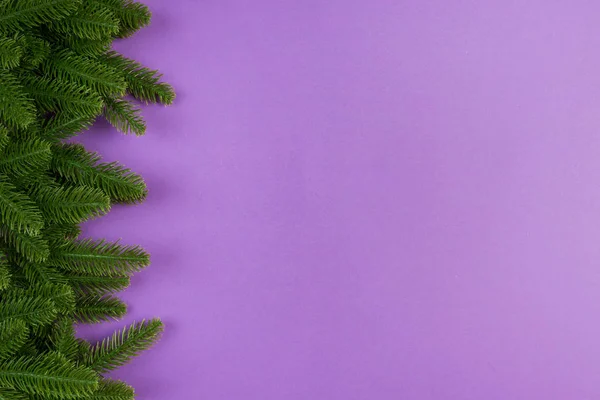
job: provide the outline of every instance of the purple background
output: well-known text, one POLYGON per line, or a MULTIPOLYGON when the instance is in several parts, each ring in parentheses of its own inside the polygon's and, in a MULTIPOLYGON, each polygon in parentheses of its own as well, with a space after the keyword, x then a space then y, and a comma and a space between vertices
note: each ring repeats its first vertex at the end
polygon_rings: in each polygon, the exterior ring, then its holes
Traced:
POLYGON ((179 93, 174 107, 147 107, 148 133, 142 138, 120 136, 102 124, 82 139, 89 147, 144 174, 151 192, 145 205, 117 209, 86 227, 89 235, 142 244, 153 254, 153 266, 136 277, 123 298, 131 305, 127 320, 83 330, 90 337, 99 337, 134 319, 161 315, 168 328, 160 344, 114 375, 135 385, 141 400, 175 399, 244 400, 477 400, 600 399, 600 4, 596 1, 448 0, 146 1, 154 13, 153 25, 117 46, 124 53, 162 71, 179 93))

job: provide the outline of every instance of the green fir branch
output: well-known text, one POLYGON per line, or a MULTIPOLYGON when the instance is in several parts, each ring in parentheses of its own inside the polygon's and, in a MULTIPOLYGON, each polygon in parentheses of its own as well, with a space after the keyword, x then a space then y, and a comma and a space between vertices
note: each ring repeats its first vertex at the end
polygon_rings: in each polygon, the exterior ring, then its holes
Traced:
POLYGON ((66 280, 76 292, 81 293, 103 295, 121 291, 127 288, 130 283, 130 277, 126 275, 118 276, 119 275, 109 276, 97 276, 71 272, 64 274, 66 280))
POLYGON ((9 267, 8 261, 6 255, 2 252, 0 252, 0 291, 6 289, 10 286, 11 280, 11 273, 9 267))
POLYGON ((0 400, 31 400, 30 396, 25 393, 10 389, 0 388, 0 400))
POLYGON ((91 218, 107 213, 110 208, 110 200, 106 194, 100 190, 85 186, 59 187, 39 187, 32 191, 31 196, 37 203, 40 209, 48 221, 56 223, 79 223, 91 218))
POLYGON ((0 323, 0 360, 6 359, 16 353, 25 343, 29 335, 29 330, 26 323, 24 321, 17 319, 13 319, 1 322, 0 323))
POLYGON ((85 185, 100 189, 110 197, 113 202, 136 203, 142 201, 147 196, 147 188, 142 178, 128 169, 116 163, 100 163, 99 154, 87 152, 83 146, 76 144, 63 144, 53 147, 52 170, 60 177, 66 181, 78 185, 85 185))
POLYGON ((11 274, 9 269, 7 265, 0 265, 0 291, 8 288, 11 283, 11 274))
POLYGON ((98 389, 98 379, 96 374, 89 368, 77 366, 58 353, 49 353, 34 357, 24 357, 16 358, 0 363, 0 387, 21 391, 28 394, 45 396, 53 398, 68 399, 84 398, 93 394, 98 389))
POLYGON ((126 314, 127 308, 126 304, 116 297, 110 296, 93 295, 82 295, 77 298, 75 309, 73 314, 75 319, 80 322, 87 323, 95 323, 113 320, 117 320, 121 318, 126 314))
POLYGON ((0 226, 0 237, 4 243, 8 245, 27 260, 36 263, 43 262, 48 258, 50 251, 48 243, 40 234, 34 235, 23 233, 0 226))
POLYGON ((43 227, 44 223, 41 213, 34 202, 26 195, 19 191, 13 184, 9 182, 6 176, 0 174, 0 223, 7 228, 19 232, 33 235, 38 234, 43 227))
POLYGON ((90 348, 90 351, 84 355, 83 364, 103 374, 129 362, 129 360, 152 346, 160 336, 164 327, 162 322, 158 319, 153 319, 147 322, 145 321, 134 323, 130 326, 114 333, 110 338, 106 338, 90 348))
POLYGON ((125 94, 126 86, 124 79, 118 71, 111 67, 101 63, 91 58, 85 57, 68 50, 62 50, 52 55, 54 56, 44 64, 42 69, 46 76, 51 78, 74 83, 89 88, 99 94, 106 96, 122 96, 125 94))
POLYGON ((88 88, 79 85, 73 82, 60 81, 38 76, 30 76, 23 80, 26 92, 34 99, 41 110, 47 112, 63 112, 73 114, 78 114, 89 118, 94 117, 100 113, 102 109, 102 99, 88 88))
POLYGON ((128 134, 132 133, 136 135, 140 136, 145 134, 146 126, 144 121, 140 114, 140 109, 136 107, 129 101, 122 99, 108 98, 104 98, 104 104, 103 115, 107 121, 113 125, 118 130, 123 133, 128 134))
POLYGON ((12 141, 7 144, 0 155, 0 173, 8 174, 12 176, 21 176, 28 175, 35 171, 43 173, 50 167, 50 161, 52 156, 49 143, 39 139, 32 139, 23 141, 12 141))
POLYGON ((56 224, 57 223, 47 225, 42 232, 43 236, 53 245, 62 245, 65 241, 75 239, 81 234, 81 228, 76 224, 62 223, 56 224))
POLYGON ((51 327, 49 335, 49 346, 52 350, 62 354, 68 359, 75 362, 79 361, 79 355, 84 351, 88 352, 89 345, 85 345, 84 341, 76 337, 72 318, 59 318, 51 327))
POLYGON ((18 264, 23 275, 30 285, 52 283, 60 284, 67 283, 67 280, 63 274, 55 268, 52 267, 39 262, 31 262, 27 260, 18 260, 18 264))
POLYGON ((119 30, 119 23, 112 11, 102 5, 92 1, 86 1, 80 9, 68 17, 56 22, 51 23, 49 26, 52 31, 60 33, 66 36, 73 35, 83 39, 102 40, 114 36, 119 30))
POLYGON ((19 36, 18 39, 19 44, 24 50, 20 65, 23 69, 28 70, 38 67, 41 62, 50 56, 51 47, 49 42, 39 37, 32 34, 24 33, 19 36))
POLYGON ((59 140, 69 138, 78 134, 88 129, 96 119, 96 115, 85 115, 73 114, 66 112, 60 112, 49 118, 44 120, 41 131, 42 136, 46 139, 51 140, 59 140))
POLYGON ((92 58, 96 58, 107 53, 111 47, 112 38, 100 39, 84 39, 70 35, 68 35, 60 38, 59 42, 61 47, 67 48, 77 54, 92 58))
POLYGON ((132 94, 137 99, 146 103, 161 103, 167 105, 172 104, 175 98, 175 93, 173 89, 169 84, 160 81, 162 76, 157 70, 153 70, 145 67, 133 60, 125 57, 115 51, 110 50, 105 57, 105 62, 110 66, 122 72, 126 83, 128 92, 132 94))
POLYGON ((55 318, 57 313, 54 302, 50 299, 44 298, 38 296, 34 297, 24 297, 21 290, 16 289, 3 291, 0 300, 0 323, 15 320, 21 320, 30 326, 37 327, 51 323, 55 318))
POLYGON ((109 242, 102 240, 96 240, 87 239, 83 240, 69 241, 61 246, 55 248, 49 262, 67 271, 81 273, 96 276, 120 276, 127 275, 140 270, 149 265, 149 256, 140 246, 132 246, 122 245, 117 242, 109 242))
POLYGON ((154 343, 164 328, 159 320, 134 324, 93 346, 75 335, 74 322, 91 323, 121 318, 126 312, 126 305, 112 294, 128 287, 131 274, 149 265, 149 256, 142 248, 103 240, 79 239, 81 221, 108 212, 111 203, 138 203, 147 196, 147 188, 141 177, 116 162, 102 162, 98 154, 87 152, 83 146, 61 142, 87 129, 101 114, 120 131, 140 135, 147 130, 138 107, 122 97, 127 93, 146 103, 171 104, 175 96, 172 87, 162 81, 160 73, 110 50, 113 38, 129 36, 150 22, 150 12, 146 6, 131 0, 0 0, 0 400, 86 399, 129 400, 134 398, 134 390, 123 382, 104 379, 101 375, 123 364, 154 343))
POLYGON ((11 69, 15 68, 19 65, 21 58, 23 54, 23 48, 19 45, 18 41, 13 38, 9 37, 0 37, 0 68, 5 69, 11 69))
POLYGON ((56 22, 74 12, 81 4, 81 0, 5 0, 0 3, 0 31, 4 32, 25 30, 45 23, 56 22))
POLYGON ((32 99, 26 92, 17 78, 8 71, 0 69, 0 121, 9 127, 18 128, 24 128, 33 122, 35 118, 36 110, 32 99))
POLYGON ((4 126, 0 124, 0 152, 3 152, 6 146, 9 142, 9 130, 4 126))
POLYGON ((97 391, 92 394, 89 398, 91 400, 131 400, 135 399, 134 389, 130 386, 121 381, 111 380, 105 379, 100 381, 97 391))
POLYGON ((111 10, 119 21, 119 30, 116 36, 122 38, 130 36, 145 26, 149 25, 151 18, 151 13, 148 7, 141 3, 128 0, 93 0, 103 5, 111 10))
POLYGON ((53 303, 57 313, 65 314, 72 313, 75 308, 75 295, 71 287, 65 284, 57 284, 45 282, 37 282, 25 289, 13 289, 14 295, 18 295, 23 297, 38 298, 49 300, 53 303))

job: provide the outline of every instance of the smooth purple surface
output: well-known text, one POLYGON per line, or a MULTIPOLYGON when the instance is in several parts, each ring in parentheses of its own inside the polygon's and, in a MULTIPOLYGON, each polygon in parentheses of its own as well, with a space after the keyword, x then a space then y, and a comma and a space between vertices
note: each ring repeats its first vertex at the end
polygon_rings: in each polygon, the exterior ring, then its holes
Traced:
POLYGON ((161 315, 168 327, 160 344, 114 375, 135 385, 141 400, 176 399, 239 400, 579 400, 600 398, 600 4, 596 1, 448 0, 146 1, 155 14, 152 26, 117 46, 124 53, 162 71, 179 92, 175 106, 145 108, 149 129, 145 138, 123 137, 102 126, 82 139, 89 147, 144 174, 152 193, 145 205, 117 209, 88 225, 87 234, 141 244, 153 254, 153 265, 135 278, 131 289, 123 295, 131 309, 125 321, 84 330, 87 336, 99 337, 134 319, 161 315))

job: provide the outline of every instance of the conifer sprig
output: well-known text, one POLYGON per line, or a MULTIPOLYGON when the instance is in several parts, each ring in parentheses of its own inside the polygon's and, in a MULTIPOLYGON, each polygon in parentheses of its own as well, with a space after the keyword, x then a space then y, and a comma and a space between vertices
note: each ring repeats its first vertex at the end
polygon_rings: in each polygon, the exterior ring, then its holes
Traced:
POLYGON ((134 389, 130 386, 125 383, 120 381, 110 380, 103 380, 99 382, 99 386, 97 390, 89 399, 106 400, 133 400, 135 397, 134 389))
POLYGON ((56 172, 58 176, 68 182, 78 185, 84 185, 97 188, 108 194, 112 201, 116 202, 133 203, 140 202, 146 197, 147 191, 146 185, 141 177, 130 170, 116 163, 100 163, 100 156, 95 153, 87 152, 83 146, 76 144, 62 144, 54 147, 53 151, 52 170, 56 172))
POLYGON ((35 108, 31 98, 17 78, 9 71, 0 69, 0 101, 0 121, 10 128, 25 128, 35 120, 35 108))
POLYGON ((77 54, 69 50, 60 50, 49 60, 43 65, 43 72, 49 77, 60 80, 77 83, 78 85, 88 87, 98 94, 109 96, 124 96, 126 87, 124 78, 117 70, 88 57, 77 54))
MULTIPOLYGON (((41 284, 47 284, 51 283, 58 284, 64 284, 68 283, 66 277, 59 271, 43 262, 32 262, 24 260, 18 260, 18 268, 24 277, 30 285, 41 284)), ((73 296, 69 294, 69 296, 73 296)))
POLYGON ((134 323, 128 327, 116 332, 109 338, 103 340, 92 347, 88 353, 84 355, 84 364, 99 372, 106 372, 125 364, 132 358, 136 356, 142 351, 152 346, 158 338, 162 332, 164 327, 161 321, 157 319, 153 319, 147 322, 145 321, 134 323))
POLYGON ((43 138, 54 141, 69 138, 90 128, 96 117, 95 115, 89 115, 71 114, 68 112, 57 112, 52 117, 47 119, 42 122, 42 127, 40 134, 43 138))
POLYGON ((103 5, 112 11, 119 22, 119 30, 117 33, 117 37, 123 38, 131 35, 136 32, 141 28, 146 26, 150 23, 151 17, 151 13, 146 5, 129 0, 94 0, 103 5))
POLYGON ((74 316, 77 321, 85 323, 95 323, 113 320, 117 320, 121 318, 126 314, 127 308, 126 304, 119 299, 113 296, 89 295, 82 295, 77 299, 74 316))
POLYGON ((91 395, 98 389, 98 377, 91 369, 81 366, 77 366, 58 353, 50 353, 34 357, 22 357, 10 359, 0 363, 0 387, 16 390, 31 395, 38 395, 66 399, 75 399, 91 395))
POLYGON ((40 171, 43 173, 49 169, 51 157, 50 143, 34 138, 26 141, 12 141, 8 143, 0 154, 0 173, 8 174, 14 176, 22 176, 27 175, 35 171, 40 171))
POLYGON ((7 321, 0 322, 0 360, 4 360, 16 353, 25 343, 28 338, 29 330, 27 325, 24 321, 17 319, 5 320, 7 321))
POLYGON ((48 243, 41 234, 33 234, 21 233, 17 231, 9 229, 4 226, 0 226, 0 238, 4 244, 9 246, 16 253, 24 257, 24 259, 33 262, 43 262, 48 258, 50 251, 48 243))
POLYGON ((64 274, 66 281, 77 291, 83 293, 99 294, 102 295, 121 291, 128 287, 130 283, 130 277, 127 275, 117 276, 119 275, 107 276, 96 276, 87 274, 70 272, 64 274))
POLYGON ((0 31, 6 32, 17 31, 22 31, 45 23, 56 22, 73 13, 81 5, 81 0, 5 0, 0 3, 0 31))
POLYGON ((112 203, 137 203, 145 198, 147 191, 143 178, 116 162, 103 162, 97 154, 87 152, 83 146, 61 142, 85 130, 101 115, 123 133, 144 134, 146 125, 136 105, 123 97, 127 93, 144 102, 172 103, 174 90, 162 81, 159 73, 110 50, 114 38, 128 36, 149 23, 151 14, 145 5, 129 0, 0 0, 0 399, 93 399, 132 400, 134 389, 122 382, 105 379, 105 373, 123 364, 153 343, 163 328, 159 320, 135 324, 94 346, 75 336, 74 322, 91 323, 121 318, 126 313, 126 305, 113 294, 130 285, 130 275, 149 265, 149 255, 138 246, 128 246, 102 240, 78 239, 80 222, 107 212, 112 203))
POLYGON ((0 265, 0 290, 3 290, 9 287, 11 280, 11 275, 9 270, 7 266, 3 263, 1 264, 0 265))
POLYGON ((35 297, 23 296, 21 291, 13 290, 9 292, 3 292, 0 298, 0 323, 7 323, 16 320, 21 320, 30 326, 36 327, 49 324, 53 321, 57 313, 54 302, 50 299, 37 296, 35 297))
POLYGON ((65 112, 77 114, 82 116, 89 117, 98 115, 102 108, 102 100, 100 96, 89 89, 74 82, 52 80, 50 77, 28 77, 23 80, 27 93, 37 102, 39 110, 45 112, 65 112))
POLYGON ((19 45, 18 41, 13 38, 9 37, 0 37, 0 68, 8 70, 17 67, 23 54, 23 48, 19 45))
POLYGON ((104 103, 103 116, 119 131, 126 134, 132 133, 139 136, 144 135, 146 130, 146 126, 144 121, 140 114, 140 109, 128 101, 117 98, 104 97, 104 103))
POLYGON ((55 223, 80 223, 90 218, 104 214, 110 210, 110 199, 105 193, 98 189, 85 186, 74 186, 72 187, 42 187, 32 192, 31 196, 37 203, 48 221, 55 223))
POLYGON ((47 344, 49 348, 61 354, 70 360, 79 363, 80 353, 83 354, 84 347, 86 352, 89 347, 85 341, 76 337, 72 319, 67 317, 62 317, 56 321, 51 327, 49 334, 49 340, 47 344))
POLYGON ((136 61, 123 56, 117 52, 112 50, 107 53, 105 60, 107 64, 118 70, 123 71, 124 77, 127 84, 127 90, 136 98, 146 103, 161 103, 167 105, 171 105, 175 98, 175 94, 171 86, 161 81, 162 75, 157 71, 145 67, 136 61))
POLYGON ((49 261, 50 263, 67 271, 82 273, 94 276, 122 276, 137 272, 149 265, 149 255, 143 249, 138 246, 122 245, 117 242, 110 242, 102 240, 83 239, 85 240, 67 241, 62 245, 56 247, 49 261))
POLYGON ((11 230, 28 234, 38 234, 44 225, 43 217, 39 209, 33 201, 25 194, 21 192, 9 181, 7 177, 0 174, 0 221, 2 225, 11 230))
POLYGON ((119 29, 119 23, 114 14, 107 8, 93 1, 85 1, 79 9, 65 18, 49 25, 50 29, 66 36, 72 35, 84 39, 98 40, 115 35, 119 29))

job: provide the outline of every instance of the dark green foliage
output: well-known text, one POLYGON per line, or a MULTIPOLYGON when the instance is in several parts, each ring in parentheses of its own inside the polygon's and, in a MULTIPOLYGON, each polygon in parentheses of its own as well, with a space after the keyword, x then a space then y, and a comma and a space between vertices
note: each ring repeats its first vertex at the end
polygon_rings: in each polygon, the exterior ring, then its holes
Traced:
POLYGON ((17 289, 3 292, 0 310, 0 323, 5 323, 16 320, 21 320, 31 326, 36 327, 49 324, 53 321, 57 313, 55 305, 52 300, 38 296, 24 296, 22 291, 17 289))
POLYGON ((0 264, 0 290, 3 290, 9 287, 10 283, 10 279, 11 275, 9 270, 7 266, 3 264, 0 264))
POLYGON ((43 71, 50 78, 74 83, 91 88, 95 92, 103 95, 112 96, 121 96, 125 94, 125 81, 122 75, 119 71, 99 62, 87 57, 80 55, 68 50, 61 50, 44 64, 43 71))
MULTIPOLYGON (((79 353, 83 351, 82 347, 85 346, 84 341, 76 338, 72 319, 63 317, 55 322, 52 326, 49 333, 49 341, 48 346, 57 352, 63 355, 68 359, 73 360, 77 360, 81 357, 79 353)), ((87 346, 85 350, 87 352, 87 346)))
POLYGON ((82 185, 99 188, 110 196, 111 200, 115 202, 135 203, 143 200, 147 193, 146 185, 141 177, 116 163, 100 163, 100 157, 95 153, 88 153, 83 146, 75 144, 65 144, 53 148, 54 157, 52 161, 52 169, 64 180, 73 184, 82 185))
POLYGON ((100 96, 89 89, 72 82, 53 80, 49 77, 32 76, 24 79, 25 89, 31 98, 35 99, 39 106, 38 109, 45 112, 67 112, 89 117, 97 115, 102 109, 102 100, 100 96))
POLYGON ((118 32, 119 27, 118 21, 110 10, 103 6, 93 1, 85 1, 82 6, 77 11, 66 18, 55 23, 49 25, 50 29, 66 36, 73 35, 80 38, 85 39, 97 40, 112 36, 118 32))
POLYGON ((83 146, 61 142, 86 130, 101 114, 120 131, 142 135, 146 128, 138 108, 122 96, 129 94, 141 101, 169 104, 175 99, 172 87, 160 81, 160 74, 110 50, 113 38, 128 36, 149 23, 150 13, 145 5, 128 0, 0 0, 0 399, 98 399, 129 400, 134 398, 133 389, 122 382, 107 380, 102 374, 121 365, 155 342, 163 328, 159 320, 137 323, 94 346, 76 337, 73 323, 78 322, 91 323, 121 318, 128 308, 113 294, 129 286, 130 275, 149 265, 149 255, 140 248, 102 240, 80 239, 79 222, 107 213, 112 203, 138 203, 146 197, 147 191, 143 178, 115 162, 102 162, 98 154, 87 152, 83 146))
POLYGON ((0 124, 0 152, 2 152, 5 148, 9 141, 9 133, 8 129, 0 124))
POLYGON ((110 208, 110 199, 105 193, 98 189, 85 186, 74 186, 72 187, 42 187, 32 192, 31 197, 36 201, 47 220, 56 223, 77 223, 82 222, 91 217, 97 216, 107 212, 110 208))
POLYGON ((7 32, 25 30, 42 24, 60 20, 72 13, 80 6, 82 0, 5 0, 0 3, 0 31, 7 32))
POLYGON ((108 242, 103 240, 99 240, 84 239, 86 240, 67 241, 62 245, 55 248, 49 262, 67 271, 88 274, 94 276, 120 276, 127 275, 140 270, 149 265, 149 256, 143 249, 138 246, 132 246, 122 245, 116 242, 108 242))
POLYGON ((61 272, 42 262, 33 262, 22 260, 18 260, 18 266, 23 275, 22 276, 26 279, 29 284, 33 285, 41 283, 45 283, 65 284, 68 282, 65 276, 61 272))
POLYGON ((131 35, 141 28, 146 26, 150 23, 151 15, 150 10, 143 4, 131 1, 132 0, 95 0, 96 2, 101 4, 110 9, 118 20, 119 24, 119 30, 116 35, 119 37, 126 37, 131 35))
POLYGON ((11 274, 9 268, 8 261, 4 253, 0 252, 0 291, 5 289, 9 287, 11 279, 11 274))
POLYGON ((24 53, 21 62, 21 67, 25 70, 30 70, 36 67, 44 60, 50 56, 50 43, 43 39, 33 34, 24 34, 19 37, 19 43, 24 49, 24 53))
POLYGON ((133 388, 125 383, 120 381, 108 380, 101 380, 99 384, 97 391, 88 398, 91 399, 114 400, 133 400, 135 397, 133 388))
POLYGON ((18 79, 9 71, 0 69, 0 100, 0 120, 10 127, 17 128, 22 128, 26 127, 34 121, 35 117, 35 109, 32 101, 30 97, 25 91, 18 79))
POLYGON ((7 228, 14 231, 30 234, 38 234, 44 225, 43 219, 40 211, 32 200, 28 196, 21 192, 12 184, 8 180, 6 176, 0 175, 0 222, 7 228))
POLYGON ((69 48, 73 52, 80 55, 92 58, 96 58, 106 53, 110 50, 111 40, 103 39, 84 39, 72 36, 67 36, 59 38, 60 47, 69 48))
POLYGON ((23 54, 23 48, 19 45, 18 41, 13 38, 9 37, 0 37, 0 68, 5 69, 11 69, 17 67, 21 58, 23 54))
POLYGON ((62 223, 57 224, 51 224, 47 225, 43 231, 44 236, 50 243, 55 244, 61 244, 67 239, 75 239, 79 236, 81 232, 81 228, 76 224, 62 223))
POLYGON ((139 354, 139 352, 148 348, 154 343, 163 330, 163 324, 159 319, 154 319, 147 322, 143 321, 138 323, 134 323, 130 326, 114 333, 111 337, 103 340, 90 348, 89 352, 84 355, 84 365, 88 366, 100 372, 106 372, 111 370, 126 363, 133 357, 139 354))
POLYGON ((74 315, 79 322, 88 323, 95 323, 105 321, 121 319, 126 313, 127 309, 126 305, 122 301, 115 297, 111 296, 89 295, 83 295, 77 299, 76 308, 74 315))
POLYGON ((140 109, 134 106, 132 103, 125 100, 112 98, 104 98, 104 103, 103 116, 118 130, 125 134, 132 133, 139 136, 144 134, 146 129, 145 123, 140 115, 140 109))
POLYGON ((124 78, 127 84, 128 91, 136 98, 147 103, 154 103, 159 102, 167 105, 172 103, 175 98, 175 94, 171 86, 160 81, 162 76, 158 71, 147 68, 135 61, 125 57, 114 51, 108 51, 106 58, 106 63, 111 66, 117 69, 125 72, 124 78))
POLYGON ((0 237, 5 244, 11 247, 13 251, 24 257, 27 260, 33 262, 43 262, 48 258, 50 251, 47 241, 40 235, 32 235, 11 230, 5 227, 0 227, 0 237))
MULTIPOLYGON (((114 37, 128 36, 149 23, 150 13, 145 5, 128 0, 4 0, 0 5, 0 99, 0 121, 11 127, 27 127, 35 118, 35 107, 44 115, 41 125, 46 126, 46 120, 53 120, 51 130, 60 138, 71 136, 87 126, 100 112, 104 103, 104 115, 122 131, 143 134, 145 130, 145 124, 133 104, 120 98, 125 90, 144 102, 159 102, 170 105, 174 98, 174 92, 170 86, 160 81, 160 74, 110 50, 110 44, 114 37), (15 70, 16 76, 9 73, 8 69, 15 70)), ((42 131, 42 135, 48 139, 50 132, 42 131)))
POLYGON ((10 389, 1 388, 0 391, 0 400, 30 400, 30 398, 27 394, 10 389))
POLYGON ((77 366, 58 353, 50 353, 34 357, 23 357, 7 360, 0 364, 0 387, 16 390, 28 394, 49 396, 67 399, 74 399, 91 395, 98 387, 98 377, 91 369, 81 366, 77 366))
POLYGON ((28 288, 21 291, 22 295, 26 297, 36 297, 51 300, 57 313, 68 314, 74 312, 75 306, 75 296, 70 286, 62 284, 46 283, 38 283, 30 286, 28 288))
POLYGON ((120 276, 116 275, 110 276, 96 276, 88 274, 68 272, 64 274, 66 280, 76 291, 84 293, 103 294, 111 293, 123 290, 129 286, 130 282, 130 277, 126 275, 120 276))
POLYGON ((96 118, 95 116, 83 116, 76 114, 70 114, 67 112, 60 112, 45 120, 42 127, 41 134, 44 138, 58 140, 71 137, 89 128, 96 118))
POLYGON ((44 141, 37 139, 31 139, 24 141, 12 141, 8 143, 0 154, 0 173, 16 176, 22 176, 27 175, 35 171, 45 172, 49 168, 51 156, 50 144, 44 141))
POLYGON ((0 323, 0 360, 3 360, 15 354, 25 343, 29 335, 29 330, 27 324, 23 321, 19 319, 13 319, 1 322, 0 323))

